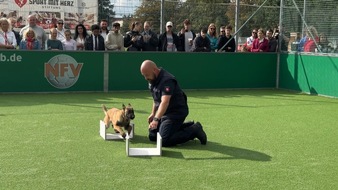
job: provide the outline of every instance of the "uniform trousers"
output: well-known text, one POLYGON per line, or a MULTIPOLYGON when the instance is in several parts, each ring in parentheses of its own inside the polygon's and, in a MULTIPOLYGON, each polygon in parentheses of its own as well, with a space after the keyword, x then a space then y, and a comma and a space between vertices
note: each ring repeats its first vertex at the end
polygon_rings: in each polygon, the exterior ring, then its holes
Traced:
POLYGON ((175 117, 163 116, 159 122, 158 125, 157 129, 149 129, 149 139, 152 141, 156 141, 157 137, 157 132, 159 132, 162 138, 162 146, 164 147, 175 146, 175 145, 184 143, 190 140, 193 140, 196 136, 197 131, 196 128, 192 127, 194 123, 190 121, 184 123, 185 118, 181 118, 179 119, 175 117))

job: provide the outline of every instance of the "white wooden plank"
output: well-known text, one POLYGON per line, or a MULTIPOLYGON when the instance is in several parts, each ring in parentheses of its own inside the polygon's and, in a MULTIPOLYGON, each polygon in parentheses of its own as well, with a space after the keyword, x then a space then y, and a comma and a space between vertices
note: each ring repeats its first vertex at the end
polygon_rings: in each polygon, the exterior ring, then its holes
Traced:
MULTIPOLYGON (((110 133, 106 131, 106 128, 104 123, 101 119, 100 122, 100 132, 99 132, 101 137, 105 140, 112 140, 125 139, 118 133, 110 133)), ((134 124, 132 123, 129 124, 133 127, 132 128, 130 135, 128 135, 128 132, 126 138, 133 138, 134 136, 134 124)))
POLYGON ((130 142, 129 138, 126 138, 126 152, 127 156, 161 156, 162 154, 162 138, 160 134, 158 132, 157 134, 157 143, 156 148, 130 148, 130 142))

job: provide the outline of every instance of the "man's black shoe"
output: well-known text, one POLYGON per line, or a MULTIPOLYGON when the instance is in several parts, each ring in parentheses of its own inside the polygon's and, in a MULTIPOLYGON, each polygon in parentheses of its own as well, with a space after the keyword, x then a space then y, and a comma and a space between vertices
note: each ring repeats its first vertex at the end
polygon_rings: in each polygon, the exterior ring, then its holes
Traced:
POLYGON ((207 136, 203 129, 203 128, 200 122, 197 122, 193 125, 196 129, 196 139, 197 137, 200 141, 202 145, 206 145, 207 141, 207 136))

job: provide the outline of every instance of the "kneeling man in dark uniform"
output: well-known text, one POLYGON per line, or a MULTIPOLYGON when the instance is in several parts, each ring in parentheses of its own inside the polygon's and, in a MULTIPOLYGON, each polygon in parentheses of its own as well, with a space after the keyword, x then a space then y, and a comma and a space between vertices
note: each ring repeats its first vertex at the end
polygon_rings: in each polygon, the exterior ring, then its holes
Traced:
POLYGON ((149 83, 149 87, 153 97, 153 101, 152 112, 148 118, 149 128, 149 139, 156 142, 157 132, 159 132, 162 138, 162 145, 166 147, 184 143, 197 137, 204 146, 207 142, 207 136, 200 122, 191 122, 183 123, 189 112, 186 94, 183 92, 174 76, 162 68, 158 68, 154 62, 150 60, 145 60, 142 64, 140 69, 141 73, 149 83))

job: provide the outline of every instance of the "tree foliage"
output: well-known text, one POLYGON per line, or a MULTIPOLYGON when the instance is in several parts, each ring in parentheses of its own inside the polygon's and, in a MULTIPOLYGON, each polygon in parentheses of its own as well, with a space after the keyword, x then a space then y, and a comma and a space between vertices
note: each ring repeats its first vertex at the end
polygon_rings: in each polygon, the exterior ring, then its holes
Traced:
POLYGON ((109 21, 111 20, 111 19, 115 14, 114 10, 113 12, 114 5, 112 4, 111 4, 110 0, 98 0, 98 22, 100 22, 100 20, 105 19, 109 21))
POLYGON ((180 11, 180 21, 181 23, 187 18, 191 20, 193 24, 193 28, 196 30, 199 30, 204 27, 209 27, 207 26, 211 23, 215 23, 217 27, 218 26, 225 25, 229 22, 229 19, 226 14, 226 10, 223 8, 229 5, 229 1, 216 0, 212 0, 208 3, 204 3, 206 2, 202 0, 188 0, 183 4, 182 5, 180 11))
MULTIPOLYGON (((215 23, 218 28, 229 24, 235 27, 235 19, 236 9, 235 2, 228 0, 209 0, 207 3, 203 0, 187 0, 183 2, 176 0, 165 1, 164 6, 164 22, 169 21, 173 21, 175 30, 178 31, 183 27, 183 21, 186 19, 190 19, 192 23, 192 30, 198 31, 203 27, 207 27, 211 23, 215 23)), ((146 0, 142 4, 135 12, 133 16, 133 20, 137 20, 143 22, 147 20, 153 22, 153 29, 158 32, 160 28, 160 18, 161 2, 160 0, 156 1, 146 0)), ((279 18, 279 10, 278 6, 273 8, 267 9, 260 13, 253 16, 250 22, 242 29, 245 31, 250 31, 254 28, 271 25, 272 28, 277 26, 279 18)), ((245 22, 264 0, 241 0, 239 20, 239 26, 245 22)), ((280 0, 273 0, 266 4, 268 6, 277 6, 280 0)))
MULTIPOLYGON (((167 21, 172 21, 174 24, 174 29, 177 33, 183 26, 183 21, 189 18, 192 22, 192 29, 198 32, 203 27, 207 27, 211 23, 215 23, 218 28, 223 25, 230 25, 235 29, 236 5, 235 0, 188 0, 184 1, 174 0, 164 0, 164 26, 167 21)), ((240 0, 238 27, 242 29, 237 33, 241 36, 250 36, 253 28, 273 29, 278 27, 280 16, 280 0, 240 0), (264 5, 258 12, 257 9, 264 3, 264 5)), ((310 25, 316 25, 320 28, 327 30, 330 34, 337 33, 338 24, 338 20, 336 12, 338 8, 337 4, 338 0, 326 0, 322 1, 314 0, 306 0, 307 5, 306 8, 308 12, 305 18, 306 22, 310 25)), ((128 23, 131 21, 151 21, 153 25, 153 29, 156 33, 160 31, 161 9, 161 0, 145 0, 140 7, 136 9, 135 14, 125 18, 128 23)), ((303 12, 303 6, 304 0, 284 0, 283 19, 283 27, 290 31, 301 31, 303 26, 303 21, 293 2, 295 1, 301 13, 303 12)))

